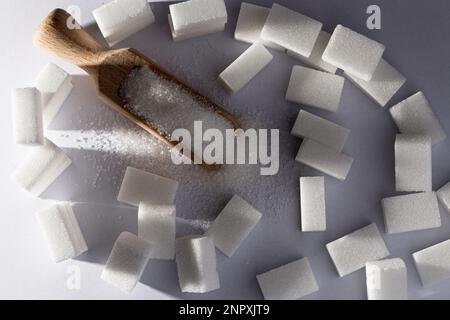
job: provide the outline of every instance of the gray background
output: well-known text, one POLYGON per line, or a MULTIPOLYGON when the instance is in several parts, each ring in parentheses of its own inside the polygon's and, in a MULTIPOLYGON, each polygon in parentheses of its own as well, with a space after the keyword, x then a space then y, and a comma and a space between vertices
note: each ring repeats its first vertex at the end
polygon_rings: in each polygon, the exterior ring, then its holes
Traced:
MULTIPOLYGON (((0 173, 1 200, 0 247, 3 257, 0 266, 0 298, 61 298, 144 299, 159 298, 258 299, 262 297, 254 275, 302 257, 309 258, 321 290, 306 299, 366 299, 364 269, 339 279, 325 248, 325 244, 373 221, 384 232, 380 203, 382 197, 394 195, 394 163, 393 146, 396 130, 387 109, 380 108, 350 83, 346 81, 339 111, 333 114, 310 108, 305 109, 350 128, 352 132, 343 151, 356 159, 345 183, 326 177, 327 217, 327 232, 306 234, 299 232, 298 176, 318 173, 293 162, 301 141, 288 135, 300 107, 284 100, 291 68, 297 62, 281 52, 273 51, 274 58, 271 64, 246 87, 233 97, 228 96, 215 79, 222 70, 249 46, 234 40, 233 35, 241 1, 226 0, 229 17, 225 32, 177 43, 171 41, 167 22, 168 4, 152 4, 157 22, 118 45, 137 48, 173 73, 214 98, 248 124, 258 122, 261 127, 281 129, 281 168, 278 177, 254 178, 233 184, 229 187, 214 188, 215 178, 208 182, 208 177, 188 169, 168 171, 160 166, 146 165, 145 157, 138 162, 132 155, 121 157, 71 148, 66 149, 75 164, 44 193, 46 198, 74 201, 76 213, 91 250, 79 259, 56 265, 50 262, 45 244, 35 222, 33 212, 46 205, 43 201, 31 198, 8 180, 10 173, 26 153, 26 149, 15 147, 11 138, 10 88, 30 85, 44 64, 51 59, 75 74, 75 89, 50 129, 57 131, 93 128, 92 119, 116 117, 115 113, 101 105, 88 78, 78 69, 37 51, 31 43, 33 29, 51 9, 76 4, 82 8, 82 23, 101 41, 101 37, 92 20, 91 10, 100 5, 101 1, 20 1, 7 0, 0 3, 3 68, 0 91, 4 107, 0 130, 3 137, 0 173), (235 192, 242 195, 264 214, 264 218, 231 260, 217 253, 222 289, 205 295, 181 295, 178 288, 175 263, 151 260, 139 285, 131 295, 125 295, 99 280, 101 269, 118 234, 124 230, 136 231, 137 209, 119 205, 115 200, 117 188, 107 177, 94 188, 91 181, 101 166, 100 175, 122 176, 126 165, 133 165, 180 179, 181 185, 177 196, 178 216, 188 219, 212 219, 235 192), (80 266, 82 278, 82 289, 74 291, 65 289, 68 266, 80 266), (204 179, 191 191, 191 179, 204 179)), ((450 100, 450 86, 449 57, 450 3, 445 0, 424 1, 412 0, 367 1, 363 0, 316 0, 288 1, 278 0, 284 5, 323 22, 325 30, 330 32, 338 22, 387 45, 385 58, 407 77, 408 81, 388 106, 420 90, 424 91, 446 132, 450 132, 449 104, 450 100), (382 10, 382 30, 371 31, 366 28, 366 7, 371 4, 379 4, 382 10)), ((409 298, 446 299, 450 297, 448 282, 425 288, 421 285, 410 253, 450 238, 450 216, 442 209, 442 228, 396 235, 383 235, 392 257, 402 257, 408 266, 409 298)), ((433 147, 433 186, 436 190, 450 179, 450 144, 449 139, 433 147)), ((254 1, 257 4, 270 6, 272 1, 254 1)), ((129 124, 123 121, 125 130, 134 130, 129 124)), ((191 232, 180 227, 180 234, 191 232)))

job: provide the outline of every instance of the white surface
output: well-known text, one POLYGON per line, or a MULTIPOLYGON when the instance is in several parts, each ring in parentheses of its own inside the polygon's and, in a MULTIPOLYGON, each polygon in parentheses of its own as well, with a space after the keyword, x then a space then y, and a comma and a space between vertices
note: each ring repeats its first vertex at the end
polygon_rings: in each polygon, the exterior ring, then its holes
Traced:
POLYGON ((294 66, 291 75, 286 95, 286 100, 300 104, 314 107, 328 111, 334 112, 338 110, 340 103, 344 82, 344 78, 337 75, 300 66, 294 66))
POLYGON ((36 213, 36 217, 49 247, 50 255, 54 262, 59 262, 76 257, 88 250, 88 248, 70 204, 71 203, 58 203, 36 213))
POLYGON ((309 57, 322 27, 322 23, 316 20, 306 16, 300 13, 275 3, 274 3, 271 9, 261 32, 262 40, 269 41, 293 52, 309 57))
POLYGON ((71 164, 71 159, 65 154, 63 150, 50 141, 46 139, 43 146, 39 146, 29 149, 29 153, 22 163, 15 169, 11 176, 11 180, 34 196, 39 197, 71 164))
POLYGON ((28 146, 44 145, 43 121, 41 95, 40 92, 35 88, 17 88, 12 91, 13 119, 14 137, 17 144, 28 146))
POLYGON ((447 240, 434 245, 430 247, 426 248, 412 254, 419 274, 423 285, 428 285, 450 278, 450 240, 447 240))
POLYGON ((228 203, 211 225, 207 233, 213 239, 215 246, 229 257, 230 257, 234 254, 241 244, 249 235, 263 215, 255 209, 248 203, 240 197, 235 195, 228 203))
POLYGON ((325 190, 324 177, 300 177, 300 186, 301 226, 302 232, 321 231, 326 231, 326 215, 325 190))
POLYGON ((176 261, 180 288, 183 292, 196 293, 205 293, 216 290, 220 287, 220 282, 216 267, 216 253, 213 241, 210 237, 187 236, 176 240, 176 261))
POLYGON ((171 179, 148 172, 134 168, 128 167, 122 182, 117 199, 121 202, 138 207, 141 201, 148 201, 157 204, 172 204, 174 201, 178 187, 178 182, 171 179))
POLYGON ((128 232, 122 232, 116 241, 101 275, 101 279, 113 286, 127 293, 132 292, 138 282, 148 263, 152 247, 150 243, 128 232))
POLYGON ((303 258, 271 270, 265 273, 257 275, 257 279, 262 292, 266 300, 295 300, 312 293, 318 290, 319 288, 309 262, 308 258, 303 258))
POLYGON ((439 189, 436 192, 439 200, 449 214, 450 214, 450 182, 448 182, 439 189))
POLYGON ((103 35, 110 46, 113 46, 127 38, 133 34, 143 29, 155 21, 154 15, 146 0, 113 0, 98 8, 93 11, 93 14, 98 25, 103 35))
POLYGON ((304 110, 300 110, 294 126, 291 131, 291 134, 297 137, 308 138, 320 143, 337 151, 341 152, 345 144, 350 133, 350 130, 332 122, 308 112, 304 110))
MULTIPOLYGON (((276 50, 266 75, 249 84, 245 93, 230 98, 216 80, 217 74, 249 46, 232 38, 241 1, 227 0, 230 17, 225 32, 177 43, 172 42, 167 22, 168 3, 151 4, 156 17, 156 23, 124 41, 123 46, 135 47, 204 93, 215 93, 223 104, 240 115, 257 115, 265 127, 280 128, 281 174, 287 173, 292 179, 265 178, 256 190, 263 195, 266 190, 274 191, 271 201, 257 199, 255 206, 265 215, 254 232, 230 260, 218 252, 218 270, 223 281, 220 289, 208 294, 207 298, 263 298, 254 276, 302 257, 308 256, 321 289, 304 299, 366 299, 366 293, 364 269, 339 279, 324 245, 328 242, 373 220, 382 228, 380 198, 395 194, 393 143, 397 129, 386 109, 380 108, 349 82, 345 84, 340 111, 332 114, 311 109, 307 110, 353 130, 343 151, 355 157, 354 165, 345 183, 326 177, 328 201, 333 204, 328 217, 329 231, 321 233, 300 233, 299 226, 298 176, 303 175, 318 175, 316 171, 292 162, 301 142, 289 134, 299 111, 298 105, 285 102, 283 98, 288 82, 290 70, 296 61, 276 50), (279 205, 277 198, 285 193, 293 199, 279 212, 272 209, 279 205)), ((74 210, 90 249, 81 259, 55 264, 48 259, 48 250, 32 213, 47 206, 43 201, 32 198, 9 180, 10 174, 27 153, 26 149, 15 146, 11 135, 10 90, 14 87, 32 86, 35 78, 48 61, 53 61, 74 75, 74 90, 51 126, 54 131, 100 130, 103 118, 110 119, 114 112, 102 106, 89 79, 78 69, 35 49, 32 42, 33 31, 43 17, 56 7, 66 8, 74 4, 82 7, 81 20, 84 26, 94 21, 90 12, 105 1, 57 0, 35 1, 2 0, 0 9, 3 25, 15 27, 0 30, 4 44, 2 72, 0 94, 5 105, 5 113, 0 122, 3 149, 8 154, 1 157, 0 176, 2 215, 0 250, 9 256, 0 266, 0 298, 115 299, 149 299, 181 297, 174 262, 151 260, 140 282, 130 295, 123 294, 100 279, 102 268, 117 237, 124 230, 137 233, 137 208, 122 206, 116 202, 117 190, 107 179, 108 172, 97 169, 107 155, 103 151, 76 148, 73 144, 64 150, 74 159, 74 164, 45 194, 46 198, 75 201, 74 210), (81 276, 80 289, 71 288, 66 285, 78 269, 81 276), (96 188, 91 184, 99 176, 96 188)), ((283 4, 324 22, 326 31, 331 31, 338 19, 355 30, 387 45, 386 59, 407 77, 408 81, 392 99, 393 104, 420 90, 425 91, 445 131, 450 132, 448 109, 450 98, 450 82, 446 68, 450 54, 450 43, 447 39, 450 22, 442 13, 450 11, 450 3, 446 0, 435 0, 433 6, 422 0, 383 1, 382 10, 396 16, 384 15, 381 30, 368 31, 365 22, 366 2, 358 0, 340 1, 338 6, 334 0, 296 1, 279 0, 283 4)), ((411 253, 450 238, 450 215, 442 213, 442 228, 417 232, 413 234, 383 235, 392 256, 402 258, 408 266, 409 297, 413 299, 449 299, 450 287, 448 282, 425 288, 421 284, 411 253)), ((187 219, 204 208, 215 217, 233 194, 226 191, 205 199, 204 189, 190 190, 184 188, 177 194, 178 214, 187 219)), ((433 189, 439 188, 450 179, 450 140, 433 147, 433 189)), ((127 165, 134 165, 133 155, 121 164, 122 155, 114 155, 108 164, 117 175, 123 174, 127 165)), ((95 26, 87 28, 98 39, 103 39, 95 26)), ((271 6, 272 0, 254 0, 258 5, 271 6)), ((140 139, 136 148, 142 149, 148 140, 140 139)), ((204 295, 190 295, 189 298, 201 299, 204 295)), ((123 128, 128 130, 131 126, 123 120, 123 128)))
POLYGON ((352 232, 327 244, 326 247, 335 266, 340 277, 345 276, 365 266, 367 262, 384 258, 388 256, 389 252, 379 231, 375 223, 369 225, 352 232))
POLYGON ((227 22, 228 16, 224 0, 191 0, 170 5, 170 13, 173 25, 174 32, 180 35, 197 31, 208 30, 213 26, 219 25, 223 25, 227 22))
POLYGON ((373 261, 366 263, 366 277, 368 300, 407 300, 407 273, 406 266, 402 259, 395 258, 393 259, 389 259, 377 261, 373 261))
POLYGON ((364 92, 378 103, 382 108, 389 102, 399 89, 403 86, 406 81, 405 77, 391 65, 383 59, 381 59, 370 81, 365 81, 352 75, 352 74, 344 72, 344 76, 351 81, 364 92))
POLYGON ((70 74, 55 64, 53 63, 47 63, 45 67, 40 72, 34 81, 34 85, 40 92, 42 97, 44 126, 48 127, 59 111, 66 99, 72 91, 73 87, 70 74))
POLYGON ((219 78, 224 85, 231 93, 235 93, 245 86, 253 78, 270 63, 273 57, 267 49, 261 43, 256 43, 252 45, 220 74, 219 78))
POLYGON ((444 132, 439 120, 434 113, 427 98, 424 93, 420 91, 395 105, 389 111, 400 132, 407 134, 419 134, 428 135, 431 139, 433 144, 440 142, 446 138, 446 133, 444 132))
POLYGON ((395 169, 396 191, 402 192, 432 191, 432 154, 431 141, 428 136, 409 134, 398 134, 396 137, 394 149, 395 155, 395 169))
POLYGON ((235 39, 241 41, 249 43, 254 43, 260 41, 266 46, 275 49, 279 50, 283 50, 285 49, 269 41, 264 41, 261 37, 261 32, 266 20, 270 10, 270 8, 260 6, 250 3, 242 2, 242 4, 239 13, 238 21, 237 21, 234 35, 235 39))
POLYGON ((351 168, 354 159, 348 155, 338 152, 333 149, 316 142, 310 139, 304 139, 296 157, 296 161, 322 172, 342 181, 345 180, 351 168))
POLYGON ((437 198, 435 192, 424 192, 386 198, 382 199, 382 205, 385 222, 385 228, 387 233, 397 233, 421 230, 432 228, 437 228, 441 226, 441 221, 437 198))
POLYGON ((173 22, 170 13, 168 16, 168 21, 172 36, 173 40, 176 41, 180 41, 196 37, 198 37, 213 33, 219 32, 224 30, 225 26, 225 25, 221 23, 215 24, 211 24, 209 25, 205 28, 190 30, 185 31, 181 33, 176 33, 173 26, 173 22))
POLYGON ((176 209, 174 205, 157 205, 145 201, 139 203, 138 220, 138 237, 148 241, 152 244, 152 249, 150 255, 151 259, 174 259, 175 252, 176 220, 176 209))
POLYGON ((324 61, 322 58, 323 53, 328 43, 331 36, 330 34, 324 31, 321 31, 317 39, 310 56, 306 57, 293 51, 287 50, 287 54, 295 58, 305 65, 316 69, 334 74, 336 73, 337 69, 336 67, 324 61))
POLYGON ((323 60, 365 81, 371 80, 380 61, 385 50, 385 46, 384 45, 341 25, 337 25, 322 56, 323 60))

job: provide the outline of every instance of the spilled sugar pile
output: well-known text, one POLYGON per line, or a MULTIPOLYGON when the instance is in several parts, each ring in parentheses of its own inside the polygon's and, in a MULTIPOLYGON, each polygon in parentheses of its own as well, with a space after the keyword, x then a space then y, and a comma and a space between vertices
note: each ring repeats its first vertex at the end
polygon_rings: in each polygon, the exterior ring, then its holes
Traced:
POLYGON ((138 116, 154 127, 160 132, 169 135, 176 129, 183 128, 193 133, 193 129, 194 121, 201 120, 203 125, 203 131, 212 128, 223 130, 233 126, 224 118, 217 115, 207 106, 196 99, 184 88, 178 84, 159 75, 154 72, 147 67, 134 69, 127 77, 123 84, 121 93, 127 103, 124 107, 132 113, 138 116))
MULTIPOLYGON (((292 143, 288 133, 280 132, 280 169, 278 174, 273 176, 260 176, 260 165, 224 165, 218 172, 207 172, 198 166, 188 165, 177 166, 172 163, 169 149, 143 130, 132 123, 110 108, 101 104, 90 106, 74 106, 73 115, 84 115, 89 109, 89 119, 71 119, 74 130, 68 131, 48 131, 47 135, 61 147, 81 150, 84 160, 95 169, 96 174, 87 177, 89 187, 96 190, 103 189, 111 190, 111 198, 116 198, 126 167, 130 166, 177 180, 180 184, 176 202, 184 204, 177 207, 177 213, 179 217, 200 222, 196 229, 203 230, 207 227, 208 220, 213 220, 234 193, 240 195, 273 221, 290 206, 298 205, 298 180, 291 177, 296 165, 289 155, 283 152, 283 147, 292 143)), ((265 118, 261 111, 247 111, 238 118, 243 128, 272 128, 270 124, 262 123, 261 119, 265 118)), ((148 112, 145 107, 141 112, 148 112)), ((154 114, 152 109, 148 114, 154 114)))

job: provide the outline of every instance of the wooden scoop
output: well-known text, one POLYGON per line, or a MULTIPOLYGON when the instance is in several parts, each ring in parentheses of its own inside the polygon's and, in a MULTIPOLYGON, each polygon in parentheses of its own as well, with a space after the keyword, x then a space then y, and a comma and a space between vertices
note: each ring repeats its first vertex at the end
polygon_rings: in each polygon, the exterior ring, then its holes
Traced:
MULTIPOLYGON (((110 50, 101 45, 88 33, 80 27, 76 28, 68 28, 69 21, 76 21, 73 17, 62 9, 56 9, 49 14, 40 25, 35 35, 34 43, 37 47, 54 54, 78 66, 88 73, 95 82, 98 95, 105 103, 166 144, 170 147, 176 146, 178 142, 170 140, 170 137, 160 132, 143 119, 130 112, 124 107, 126 103, 119 95, 122 84, 133 68, 146 66, 155 73, 178 84, 184 88, 207 108, 223 117, 236 129, 240 127, 238 121, 230 114, 222 108, 183 82, 175 78, 148 58, 136 50, 129 48, 110 50)), ((202 167, 208 170, 216 170, 220 166, 203 163, 202 167)), ((194 160, 194 155, 191 151, 191 159, 194 160)))

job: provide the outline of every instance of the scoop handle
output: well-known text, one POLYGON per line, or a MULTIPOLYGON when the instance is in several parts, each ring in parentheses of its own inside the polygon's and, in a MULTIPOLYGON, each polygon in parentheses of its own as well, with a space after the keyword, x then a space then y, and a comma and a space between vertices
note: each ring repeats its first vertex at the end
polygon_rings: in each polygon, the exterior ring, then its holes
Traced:
POLYGON ((62 9, 55 9, 42 21, 35 34, 34 39, 35 46, 45 51, 53 54, 63 59, 84 69, 89 72, 98 65, 101 53, 108 50, 100 44, 87 32, 83 29, 69 13, 62 9))

